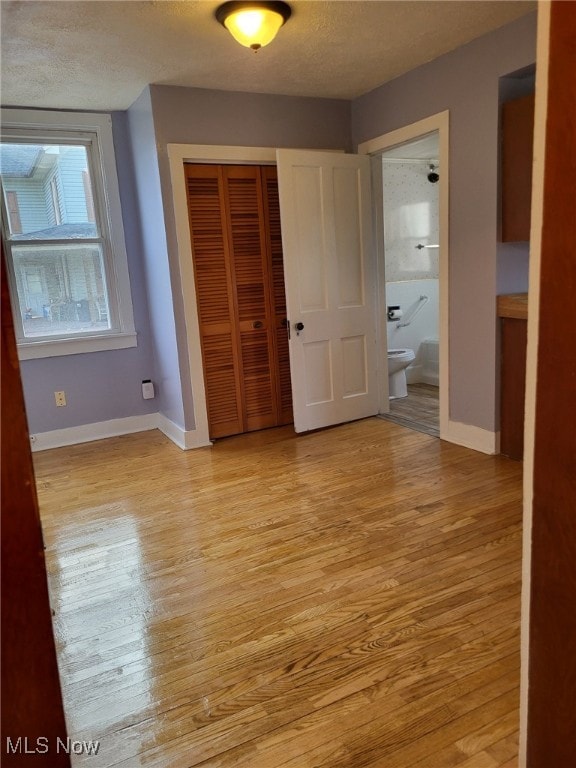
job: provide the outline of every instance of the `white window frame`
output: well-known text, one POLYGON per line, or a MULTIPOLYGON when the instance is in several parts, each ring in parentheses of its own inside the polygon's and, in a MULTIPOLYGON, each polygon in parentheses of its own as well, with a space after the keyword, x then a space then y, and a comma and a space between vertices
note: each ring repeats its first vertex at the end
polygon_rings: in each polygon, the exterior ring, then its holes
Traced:
MULTIPOLYGON (((113 141, 111 116, 107 114, 59 112, 19 109, 1 109, 1 138, 3 142, 33 141, 37 143, 72 143, 76 140, 86 145, 88 137, 88 157, 95 207, 100 226, 109 305, 110 329, 105 331, 86 332, 81 335, 42 337, 37 340, 24 337, 22 319, 19 312, 14 311, 14 319, 19 355, 22 360, 126 348, 137 346, 137 335, 135 330, 125 241, 113 141)), ((11 293, 14 310, 19 306, 9 235, 7 231, 3 232, 11 293)), ((67 244, 79 242, 70 239, 67 244)))

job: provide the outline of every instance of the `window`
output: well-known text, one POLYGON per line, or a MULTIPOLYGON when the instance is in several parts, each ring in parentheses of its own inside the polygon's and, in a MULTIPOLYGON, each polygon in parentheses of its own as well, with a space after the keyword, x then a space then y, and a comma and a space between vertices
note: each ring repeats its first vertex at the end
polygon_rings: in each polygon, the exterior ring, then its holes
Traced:
POLYGON ((0 148, 0 178, 2 186, 2 216, 15 325, 20 354, 23 359, 128 347, 136 344, 111 129, 111 120, 108 115, 2 110, 2 132, 0 148))

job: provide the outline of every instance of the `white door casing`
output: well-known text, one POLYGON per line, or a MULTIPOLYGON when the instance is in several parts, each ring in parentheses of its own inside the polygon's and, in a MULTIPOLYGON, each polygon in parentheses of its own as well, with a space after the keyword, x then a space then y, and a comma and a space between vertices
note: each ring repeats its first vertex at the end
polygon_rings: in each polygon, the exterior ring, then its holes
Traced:
MULTIPOLYGON (((439 163, 442 170, 439 186, 439 353, 439 422, 441 439, 470 447, 488 453, 493 453, 493 436, 475 427, 456 424, 449 419, 449 242, 449 111, 447 110, 361 143, 358 147, 358 152, 375 158, 374 167, 380 174, 376 188, 377 192, 374 196, 378 214, 382 215, 381 155, 384 151, 419 138, 437 130, 439 141, 439 163)), ((387 369, 386 309, 383 242, 379 244, 380 326, 383 330, 380 342, 381 412, 388 412, 387 369)), ((383 234, 383 223, 379 222, 378 228, 383 234)))
POLYGON ((290 324, 290 354, 295 430, 300 432, 375 415, 378 411, 376 329, 376 281, 375 258, 372 238, 369 157, 297 150, 278 150, 277 159, 288 317, 290 324))

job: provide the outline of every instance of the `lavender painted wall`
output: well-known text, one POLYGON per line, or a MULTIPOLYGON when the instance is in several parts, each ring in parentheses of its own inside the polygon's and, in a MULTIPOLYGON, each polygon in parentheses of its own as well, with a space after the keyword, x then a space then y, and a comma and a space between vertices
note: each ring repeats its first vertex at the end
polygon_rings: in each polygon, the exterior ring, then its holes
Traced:
POLYGON ((511 293, 523 293, 528 291, 529 263, 529 243, 498 243, 497 250, 497 280, 496 291, 497 295, 511 293))
MULTIPOLYGON (((158 394, 158 410, 179 427, 188 429, 194 427, 192 416, 185 418, 181 375, 173 305, 173 291, 168 260, 162 200, 150 90, 147 88, 127 112, 127 120, 130 137, 130 153, 134 170, 136 186, 135 200, 141 231, 141 261, 140 266, 146 281, 150 314, 150 334, 156 362, 156 382, 158 394)), ((186 365, 186 357, 181 364, 186 365)))
MULTIPOLYGON (((163 201, 163 212, 155 194, 146 194, 148 212, 143 218, 144 227, 147 219, 158 223, 164 218, 170 265, 170 277, 178 346, 177 352, 183 402, 185 429, 194 427, 192 391, 190 379, 182 290, 178 262, 177 245, 167 147, 171 143, 237 146, 349 149, 351 145, 350 134, 350 102, 342 100, 303 98, 153 85, 149 88, 163 201)), ((141 102, 146 92, 128 112, 135 131, 140 118, 141 102)), ((154 319, 159 312, 166 314, 168 307, 150 297, 151 314, 154 319)), ((146 142, 147 165, 151 165, 152 140, 150 136, 146 142)), ((161 261, 162 281, 167 278, 164 261, 159 250, 155 258, 161 261)), ((140 196, 142 184, 151 183, 142 171, 138 183, 140 196)), ((135 144, 137 174, 142 160, 135 144)), ((158 358, 159 369, 166 370, 166 363, 158 358)), ((171 347, 172 362, 176 363, 175 350, 171 347)), ((145 119, 149 119, 148 102, 145 119)), ((153 332, 157 323, 152 320, 153 332)))
MULTIPOLYGON (((527 292, 528 288, 529 258, 529 242, 508 243, 497 242, 497 294, 527 292)), ((505 102, 533 93, 535 89, 535 67, 529 67, 502 78, 499 83, 499 99, 500 107, 505 102)), ((501 212, 500 199, 499 201, 499 212, 501 212)), ((499 170, 502 165, 499 161, 499 170)))
POLYGON ((497 245, 498 219, 498 152, 499 78, 535 63, 536 14, 532 14, 482 37, 355 100, 352 105, 352 137, 354 145, 445 110, 450 112, 450 419, 492 431, 496 430, 497 349, 495 303, 498 270, 497 245))
POLYGON ((115 112, 112 116, 114 142, 132 293, 135 324, 138 336, 138 346, 134 348, 31 360, 20 362, 29 427, 32 434, 114 419, 147 414, 157 410, 156 400, 143 400, 141 390, 141 379, 155 378, 155 368, 150 339, 148 311, 143 276, 140 264, 140 237, 134 206, 134 183, 127 138, 125 114, 115 112), (54 391, 66 391, 67 406, 63 408, 55 406, 54 391))
POLYGON ((321 149, 326 148, 351 150, 350 121, 351 102, 344 100, 298 97, 213 90, 172 86, 150 85, 156 135, 160 149, 168 143, 190 143, 216 145, 263 146, 321 149))

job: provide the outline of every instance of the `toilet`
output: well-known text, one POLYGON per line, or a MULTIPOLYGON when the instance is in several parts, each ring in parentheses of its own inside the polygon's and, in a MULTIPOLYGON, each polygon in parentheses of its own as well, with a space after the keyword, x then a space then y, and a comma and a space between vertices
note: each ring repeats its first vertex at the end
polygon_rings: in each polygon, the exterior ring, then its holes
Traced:
POLYGON ((415 352, 411 349, 389 349, 388 355, 389 398, 393 399, 405 397, 408 395, 406 376, 406 369, 415 358, 415 352))

